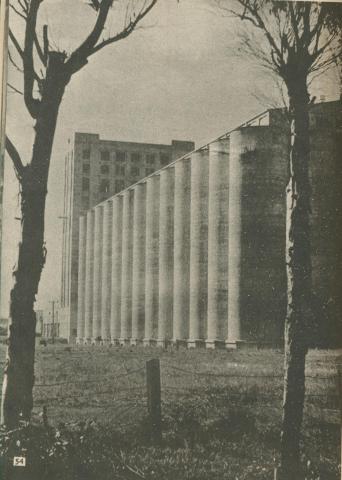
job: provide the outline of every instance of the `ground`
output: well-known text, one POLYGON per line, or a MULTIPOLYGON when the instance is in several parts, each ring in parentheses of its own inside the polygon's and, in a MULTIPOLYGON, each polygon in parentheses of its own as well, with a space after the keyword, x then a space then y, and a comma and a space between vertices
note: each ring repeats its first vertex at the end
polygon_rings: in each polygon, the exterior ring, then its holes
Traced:
MULTIPOLYGON (((104 463, 117 462, 100 474, 103 478, 131 478, 145 478, 150 480, 251 479, 269 479, 278 460, 278 449, 281 418, 283 354, 277 351, 216 351, 176 349, 171 350, 137 347, 79 347, 57 344, 37 347, 33 423, 41 426, 43 422, 43 406, 47 408, 48 423, 58 432, 58 438, 64 438, 69 428, 82 444, 77 450, 87 449, 87 431, 91 431, 91 453, 87 451, 98 471, 104 463), (155 446, 149 441, 147 417, 146 373, 145 362, 152 358, 160 358, 163 430, 163 444, 155 446), (128 476, 124 474, 113 476, 118 461, 133 470, 128 476)), ((306 374, 307 390, 304 417, 302 450, 304 463, 310 462, 320 473, 320 480, 338 479, 340 467, 340 416, 338 390, 337 364, 341 362, 341 356, 336 351, 311 351, 308 356, 306 374)), ((93 478, 90 473, 80 473, 74 464, 73 471, 68 478, 93 478)), ((0 361, 4 361, 5 348, 2 344, 0 361)), ((65 446, 75 441, 67 438, 65 446)))

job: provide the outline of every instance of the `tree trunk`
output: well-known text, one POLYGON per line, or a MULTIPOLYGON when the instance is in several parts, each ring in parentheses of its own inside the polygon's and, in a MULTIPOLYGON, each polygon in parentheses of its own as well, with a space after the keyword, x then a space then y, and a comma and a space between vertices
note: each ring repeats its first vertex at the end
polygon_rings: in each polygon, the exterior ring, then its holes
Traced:
POLYGON ((290 104, 291 134, 289 179, 287 187, 286 249, 287 281, 287 296, 288 300, 285 324, 284 393, 283 402, 283 416, 281 440, 281 461, 280 478, 284 480, 303 480, 300 471, 300 437, 303 415, 305 388, 305 360, 308 347, 306 335, 312 283, 311 276, 310 225, 310 201, 311 191, 309 175, 309 164, 310 148, 308 107, 309 99, 306 82, 306 75, 300 77, 296 76, 293 82, 287 82, 290 104))
POLYGON ((18 259, 14 274, 14 284, 10 294, 10 321, 7 354, 4 375, 2 394, 1 423, 10 428, 16 427, 20 420, 26 421, 30 420, 33 403, 35 340, 36 318, 34 308, 35 301, 41 274, 45 261, 46 250, 44 244, 44 223, 45 203, 49 166, 59 107, 64 91, 66 83, 63 73, 64 54, 51 52, 49 58, 39 111, 35 126, 35 135, 31 163, 24 167, 24 172, 20 180, 21 188, 21 239, 19 245, 18 259))

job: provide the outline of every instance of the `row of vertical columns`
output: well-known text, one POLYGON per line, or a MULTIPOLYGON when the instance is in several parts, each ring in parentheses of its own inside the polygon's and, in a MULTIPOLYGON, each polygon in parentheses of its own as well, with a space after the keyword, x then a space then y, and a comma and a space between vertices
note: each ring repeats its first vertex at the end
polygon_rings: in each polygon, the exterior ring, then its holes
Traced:
POLYGON ((123 201, 123 195, 118 195, 113 198, 112 215, 112 256, 111 287, 111 306, 110 329, 111 343, 118 343, 119 341, 121 329, 121 282, 122 260, 122 223, 123 201))
POLYGON ((207 148, 195 152, 166 169, 90 211, 80 220, 78 341, 93 342, 99 341, 134 345, 141 342, 147 345, 156 343, 162 347, 169 342, 184 342, 190 347, 202 345, 212 348, 224 343, 232 344, 240 340, 239 293, 240 278, 241 182, 240 148, 232 134, 231 139, 214 142, 207 148))
POLYGON ((93 292, 93 319, 92 342, 95 343, 99 342, 101 338, 101 322, 102 318, 101 311, 102 304, 101 300, 102 286, 102 254, 103 222, 103 205, 95 207, 94 230, 94 264, 93 269, 94 269, 93 292))
POLYGON ((132 317, 132 281, 133 267, 132 263, 133 257, 133 197, 134 193, 131 189, 123 193, 123 207, 122 230, 122 257, 121 288, 121 320, 120 343, 123 344, 128 343, 131 337, 132 329, 131 319, 132 317))
POLYGON ((194 347, 203 343, 206 333, 207 306, 208 258, 208 178, 209 170, 207 150, 200 150, 191 155, 191 203, 190 236, 190 291, 189 298, 190 302, 189 311, 189 336, 188 347, 194 347))
POLYGON ((79 247, 78 280, 78 299, 77 322, 77 338, 76 342, 79 343, 83 341, 85 334, 85 324, 84 320, 85 312, 85 292, 86 270, 86 237, 87 225, 86 223, 87 219, 85 216, 81 216, 79 224, 79 247))
POLYGON ((174 240, 173 236, 174 220, 174 167, 161 171, 160 176, 160 203, 159 226, 159 311, 157 344, 163 346, 172 339, 173 327, 173 252, 174 240))
POLYGON ((146 184, 146 232, 145 255, 145 331, 144 344, 147 346, 154 343, 157 339, 158 333, 159 297, 159 212, 160 206, 159 202, 160 188, 160 175, 155 175, 147 179, 146 184))
POLYGON ((241 271, 241 228, 242 200, 241 196, 242 188, 242 170, 241 157, 242 149, 240 132, 236 131, 231 134, 230 139, 230 146, 229 150, 230 154, 229 167, 229 205, 228 210, 229 222, 228 245, 228 283, 229 287, 228 292, 228 333, 227 344, 234 344, 241 339, 240 314, 240 293, 241 271))
POLYGON ((111 293, 112 247, 112 225, 113 221, 112 214, 113 205, 112 201, 106 201, 103 206, 103 235, 102 258, 102 271, 101 312, 102 319, 101 322, 101 337, 103 342, 108 343, 111 338, 110 326, 111 312, 111 293))
POLYGON ((132 333, 131 344, 135 345, 143 340, 144 336, 145 316, 145 244, 146 222, 146 183, 141 183, 136 186, 134 190, 133 226, 133 266, 132 289, 132 333))
POLYGON ((92 331, 93 319, 93 283, 94 261, 94 210, 88 210, 86 218, 86 240, 85 273, 85 295, 84 306, 85 304, 84 321, 85 326, 84 335, 84 343, 89 343, 91 342, 93 330, 92 331))
POLYGON ((207 318, 208 324, 206 346, 209 348, 213 348, 223 343, 227 338, 228 298, 228 231, 229 219, 228 215, 229 203, 229 140, 222 140, 220 141, 211 143, 209 147, 209 183, 208 206, 208 309, 207 318))
POLYGON ((189 337, 189 328, 188 324, 189 312, 190 263, 190 210, 191 198, 190 194, 191 188, 190 182, 191 174, 191 162, 190 157, 175 163, 174 219, 174 262, 173 295, 173 342, 185 342, 189 337))

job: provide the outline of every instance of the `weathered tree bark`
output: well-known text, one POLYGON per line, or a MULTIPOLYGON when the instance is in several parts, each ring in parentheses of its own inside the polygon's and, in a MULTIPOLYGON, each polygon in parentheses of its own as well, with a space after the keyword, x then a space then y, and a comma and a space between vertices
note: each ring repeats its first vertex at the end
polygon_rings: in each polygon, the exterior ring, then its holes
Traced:
POLYGON ((306 327, 308 323, 312 281, 311 276, 310 223, 310 201, 311 191, 309 175, 310 142, 309 133, 309 117, 308 112, 309 98, 306 81, 307 76, 296 73, 287 83, 290 104, 291 134, 289 180, 287 187, 286 252, 288 295, 287 315, 285 322, 285 341, 283 419, 281 439, 281 465, 279 478, 283 480, 302 480, 300 469, 300 435, 303 416, 305 389, 305 360, 308 347, 306 336, 306 327))
POLYGON ((33 405, 34 365, 36 317, 34 310, 34 305, 41 273, 45 262, 44 229, 45 199, 46 199, 48 174, 51 154, 59 107, 67 81, 63 67, 65 55, 58 52, 50 52, 46 76, 43 88, 41 101, 35 124, 35 140, 30 164, 26 165, 20 178, 21 192, 21 239, 19 245, 18 261, 14 273, 14 283, 10 296, 10 322, 7 354, 4 375, 2 395, 1 423, 10 428, 17 426, 20 420, 29 421, 33 405))

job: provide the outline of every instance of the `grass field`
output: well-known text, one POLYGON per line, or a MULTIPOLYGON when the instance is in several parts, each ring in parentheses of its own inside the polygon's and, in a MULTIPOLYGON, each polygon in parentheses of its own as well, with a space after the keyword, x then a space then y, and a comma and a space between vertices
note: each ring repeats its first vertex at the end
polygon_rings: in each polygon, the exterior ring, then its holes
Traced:
MULTIPOLYGON (((134 347, 129 348, 99 347, 69 347, 58 345, 37 346, 34 421, 37 425, 42 422, 41 411, 46 405, 49 423, 57 427, 62 422, 82 425, 83 421, 114 433, 120 445, 119 452, 142 478, 175 480, 192 479, 270 479, 276 461, 281 419, 282 378, 283 354, 275 351, 245 351, 165 350, 134 347), (147 411, 145 361, 160 357, 163 425, 163 445, 158 447, 150 445, 145 434, 147 411)), ((303 455, 320 469, 320 480, 339 479, 340 431, 340 417, 338 391, 337 361, 341 361, 336 352, 313 351, 308 354, 306 374, 307 387, 303 431, 303 455)), ((91 450, 95 458, 107 448, 99 446, 91 450)), ((4 348, 2 344, 0 362, 4 361, 4 348)), ((107 478, 131 478, 126 476, 107 478)))

